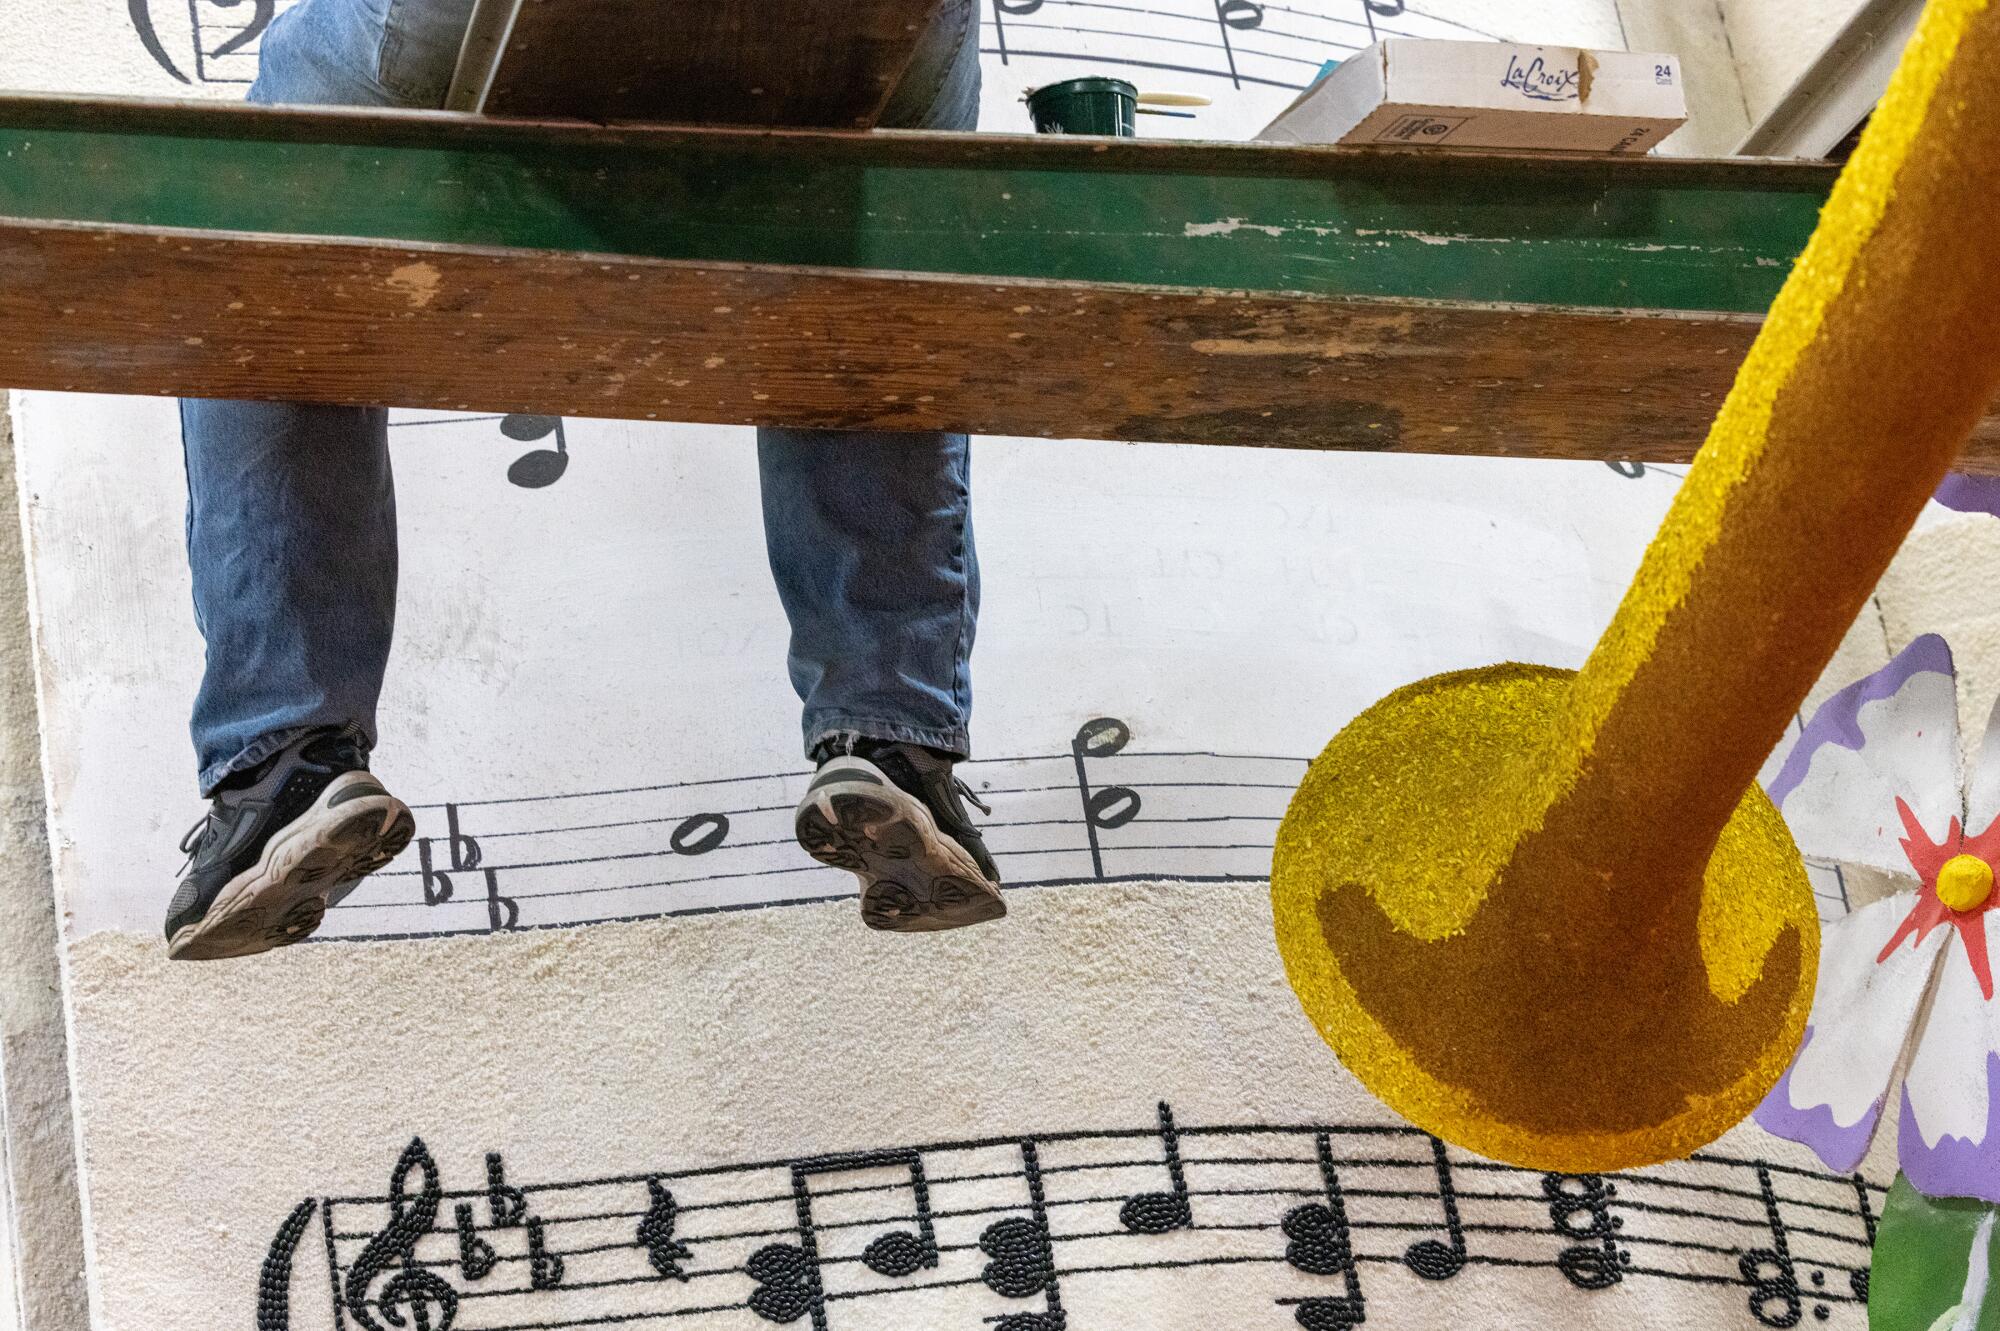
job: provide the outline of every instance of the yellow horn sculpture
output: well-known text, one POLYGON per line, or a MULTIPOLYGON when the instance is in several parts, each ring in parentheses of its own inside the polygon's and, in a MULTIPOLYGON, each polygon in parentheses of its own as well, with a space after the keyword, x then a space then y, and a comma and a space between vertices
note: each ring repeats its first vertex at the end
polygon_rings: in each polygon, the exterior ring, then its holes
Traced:
POLYGON ((1277 836, 1272 891, 1279 945, 1292 985, 1329 1044, 1373 1092, 1421 1127, 1481 1154, 1528 1167, 1578 1172, 1630 1167, 1686 1154, 1738 1122, 1775 1081, 1801 1037, 1816 974, 1818 926, 1803 868, 1782 820, 1753 779, 2000 383, 2000 8, 1985 0, 1932 0, 1897 75, 1771 312, 1619 611, 1580 673, 1511 664, 1435 677, 1397 691, 1356 718, 1310 767, 1277 836))

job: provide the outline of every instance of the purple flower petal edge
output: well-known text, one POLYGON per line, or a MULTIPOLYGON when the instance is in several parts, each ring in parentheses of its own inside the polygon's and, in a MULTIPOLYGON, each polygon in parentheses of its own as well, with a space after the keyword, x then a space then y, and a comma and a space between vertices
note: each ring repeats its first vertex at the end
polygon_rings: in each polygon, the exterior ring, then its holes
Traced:
POLYGON ((1902 1092, 1902 1120, 1899 1135, 1899 1159, 1903 1171, 1914 1188, 1930 1197, 1975 1197, 1991 1203, 2000 1203, 2000 1052, 1988 1051, 1986 1064, 1988 1099, 1986 1131, 1980 1141, 1946 1134, 1933 1147, 1925 1145, 1914 1119, 1907 1083, 1902 1092))
POLYGON ((1833 695, 1813 714, 1766 793, 1779 806, 1805 778, 1813 755, 1823 745, 1834 744, 1859 751, 1867 740, 1859 725, 1859 712, 1865 704, 1893 696, 1915 675, 1929 671, 1953 677, 1955 669, 1948 643, 1938 634, 1925 634, 1913 640, 1885 666, 1833 695))
POLYGON ((1822 1103, 1803 1110, 1794 1106, 1790 1097, 1790 1085, 1793 1072, 1813 1038, 1813 1027, 1808 1026, 1797 1055, 1769 1094, 1752 1113, 1759 1126, 1774 1135, 1808 1145, 1830 1169, 1846 1173, 1856 1168, 1867 1153, 1883 1108, 1880 1097, 1856 1124, 1843 1128, 1836 1123, 1831 1107, 1822 1103))
POLYGON ((1933 496, 1935 501, 1948 508, 1963 512, 1980 512, 2000 517, 2000 476, 1977 476, 1954 472, 1947 475, 1933 496))

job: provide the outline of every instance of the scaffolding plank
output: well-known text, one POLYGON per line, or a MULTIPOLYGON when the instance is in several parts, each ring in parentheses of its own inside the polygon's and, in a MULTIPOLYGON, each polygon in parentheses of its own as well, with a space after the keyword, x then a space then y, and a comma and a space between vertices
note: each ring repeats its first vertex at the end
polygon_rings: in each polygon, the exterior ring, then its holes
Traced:
MULTIPOLYGON (((456 117, 1 101, 0 381, 19 386, 832 427, 947 428, 1010 434, 1661 461, 1690 456, 1822 200, 1831 172, 1776 164, 1618 161, 926 135, 581 128, 456 117)), ((2000 431, 1988 421, 1968 457, 1977 470, 2000 470, 2000 431)))
POLYGON ((480 0, 472 31, 492 31, 501 43, 492 53, 491 75, 475 108, 499 115, 666 121, 679 123, 867 127, 873 125, 907 65, 940 0, 843 0, 836 10, 820 0, 655 0, 638 7, 625 0, 480 0))

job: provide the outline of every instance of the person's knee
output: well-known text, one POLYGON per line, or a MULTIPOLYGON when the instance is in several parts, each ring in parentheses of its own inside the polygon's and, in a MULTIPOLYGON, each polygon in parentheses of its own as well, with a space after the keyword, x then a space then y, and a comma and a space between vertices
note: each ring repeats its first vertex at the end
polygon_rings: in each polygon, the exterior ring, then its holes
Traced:
POLYGON ((443 105, 469 18, 471 0, 304 0, 273 19, 261 41, 259 74, 250 91, 249 101, 266 104, 333 105, 433 108, 443 105))

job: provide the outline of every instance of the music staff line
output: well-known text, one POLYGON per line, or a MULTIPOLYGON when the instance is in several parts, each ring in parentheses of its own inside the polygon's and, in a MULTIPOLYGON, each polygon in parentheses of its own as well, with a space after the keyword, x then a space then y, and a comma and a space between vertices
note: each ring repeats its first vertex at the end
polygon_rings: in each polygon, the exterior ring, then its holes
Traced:
MULTIPOLYGON (((332 908, 337 925, 325 941, 488 933, 839 900, 855 895, 851 879, 802 855, 792 834, 791 814, 811 775, 804 768, 714 779, 415 805, 421 827, 408 852, 332 908), (686 861, 686 873, 661 872, 686 861), (605 911, 598 903, 638 906, 605 911)), ((1120 881, 1262 881, 1276 829, 1308 759, 1204 750, 1130 748, 1130 727, 1103 716, 1080 727, 1067 752, 970 761, 960 768, 995 809, 982 824, 1009 888, 1120 881)))
POLYGON ((1226 80, 1237 89, 1249 84, 1295 91, 1308 85, 1329 58, 1344 59, 1383 37, 1400 36, 1496 40, 1499 35, 1429 11, 1410 8, 1404 0, 1355 0, 1357 18, 1250 0, 1213 0, 1188 12, 1095 0, 995 0, 989 21, 994 44, 981 50, 1007 66, 1016 58, 1078 59, 1226 80), (1222 55, 1223 68, 1189 64, 1174 58, 1146 59, 1130 51, 1113 53, 1090 50, 1035 50, 1009 40, 1010 31, 1042 34, 1044 44, 1059 44, 1061 34, 1079 37, 1087 48, 1092 37, 1202 49, 1222 55), (1194 24, 1213 33, 1202 38, 1131 27, 1087 26, 1099 15, 1132 15, 1144 23, 1194 24), (1298 67, 1303 81, 1293 81, 1268 70, 1269 78, 1245 72, 1242 61, 1269 61, 1298 67), (1296 28, 1267 26, 1266 16, 1279 13, 1291 20, 1329 24, 1335 31, 1318 35, 1296 28), (1275 38, 1307 53, 1289 54, 1247 39, 1275 38), (1060 11, 1081 14, 1078 22, 1031 21, 1030 16, 1055 18, 1060 11), (1421 21, 1416 29, 1407 24, 1410 19, 1421 21))
MULTIPOLYGON (((1580 1293, 1644 1277, 1743 1287, 1755 1322, 1792 1327, 1810 1304, 1823 1321, 1835 1305, 1865 1305, 1867 1256, 1885 1189, 1862 1178, 1709 1153, 1647 1171, 1604 1176, 1543 1174, 1451 1155, 1443 1143, 1408 1125, 1233 1125, 1180 1128, 1163 1102, 1157 1127, 1064 1131, 553 1183, 509 1185, 500 1155, 487 1156, 487 1187, 444 1191, 423 1142, 412 1142, 383 1196, 327 1197, 319 1205, 338 1324, 343 1306, 364 1331, 382 1331, 376 1320, 446 1331, 472 1301, 531 1300, 551 1315, 485 1325, 480 1331, 529 1331, 661 1321, 745 1308, 770 1323, 806 1317, 825 1331, 829 1304, 890 1294, 985 1289, 1007 1301, 1043 1296, 1047 1310, 985 1318, 1013 1331, 1062 1331, 1062 1282, 1123 1271, 1251 1267, 1344 1282, 1338 1295, 1311 1281, 1274 1299, 1310 1331, 1363 1322, 1363 1268, 1403 1266, 1428 1282, 1452 1279, 1471 1266, 1555 1269, 1580 1293), (593 1292, 602 1299, 659 1298, 693 1282, 735 1278, 754 1283, 747 1301, 554 1306, 557 1296, 593 1292), (650 1202, 642 1211, 603 1202, 567 1215, 545 1209, 579 1193, 645 1187, 650 1202), (766 1172, 792 1184, 705 1199, 700 1189, 766 1172), (1198 1253, 1170 1245, 1136 1256, 1104 1245, 1160 1242, 1182 1232, 1206 1243, 1198 1253), (386 1203, 391 1223, 380 1231, 337 1224, 334 1210, 378 1212, 386 1203), (1639 1232, 1647 1220, 1705 1223, 1715 1234, 1639 1232), (966 1156, 1018 1154, 1019 1166, 951 1168, 966 1156), (528 1269, 529 1283, 474 1289, 502 1267, 528 1269), (1412 1187, 1368 1179, 1369 1172, 1414 1170, 1431 1178, 1412 1187), (1165 1180, 1165 1191, 1136 1191, 1119 1182, 1137 1170, 1165 1180), (814 1186, 821 1178, 886 1172, 894 1181, 814 1186), (956 1274, 946 1266, 973 1252, 991 1258, 978 1274, 956 1274), (526 1252, 500 1254, 501 1234, 524 1230, 526 1252), (736 1226, 703 1232, 699 1217, 738 1214, 736 1226), (898 1203, 859 1214, 841 1206, 857 1197, 898 1203), (616 1264, 616 1255, 642 1250, 651 1272, 616 1264), (1159 1146, 1141 1158, 1103 1152, 1133 1143, 1159 1146), (1273 1200, 1291 1204, 1281 1217, 1243 1207, 1273 1200), (549 1240, 559 1227, 583 1227, 569 1247, 549 1240), (847 1288, 865 1272, 894 1284, 847 1288), (1098 1152, 1066 1161, 1063 1148, 1082 1145, 1098 1152), (1405 1157, 1384 1150, 1396 1142, 1419 1148, 1405 1157), (857 1254, 844 1239, 875 1234, 857 1254), (1116 1228, 1095 1218, 1116 1206, 1116 1228), (449 1203, 457 1224, 435 1223, 449 1203), (1182 1149, 1215 1142, 1221 1154, 1182 1149), (1261 1140, 1281 1153, 1248 1149, 1261 1140)), ((311 1199, 280 1230, 265 1269, 286 1279, 311 1199)), ((259 1331, 284 1331, 288 1314, 278 1298, 259 1331)))

